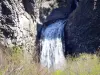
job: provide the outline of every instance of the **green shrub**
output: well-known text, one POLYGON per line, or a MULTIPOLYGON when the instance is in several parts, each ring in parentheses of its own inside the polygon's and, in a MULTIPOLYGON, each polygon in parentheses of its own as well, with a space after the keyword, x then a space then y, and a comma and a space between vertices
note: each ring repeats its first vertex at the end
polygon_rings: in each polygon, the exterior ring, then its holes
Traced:
POLYGON ((54 72, 53 75, 66 75, 65 71, 59 70, 58 70, 54 72))

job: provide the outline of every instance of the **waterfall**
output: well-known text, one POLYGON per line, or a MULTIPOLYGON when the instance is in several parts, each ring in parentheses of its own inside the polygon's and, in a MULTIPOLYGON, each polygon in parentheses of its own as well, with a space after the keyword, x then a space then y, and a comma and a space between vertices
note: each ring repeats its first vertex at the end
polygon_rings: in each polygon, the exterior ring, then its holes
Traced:
POLYGON ((64 26, 66 21, 64 20, 60 20, 56 21, 57 22, 50 24, 52 25, 48 25, 48 26, 44 31, 43 29, 42 34, 43 38, 41 42, 42 47, 40 61, 43 67, 44 66, 45 67, 57 69, 63 67, 63 66, 65 63, 64 51, 64 47, 62 42, 62 38, 64 30, 64 26))

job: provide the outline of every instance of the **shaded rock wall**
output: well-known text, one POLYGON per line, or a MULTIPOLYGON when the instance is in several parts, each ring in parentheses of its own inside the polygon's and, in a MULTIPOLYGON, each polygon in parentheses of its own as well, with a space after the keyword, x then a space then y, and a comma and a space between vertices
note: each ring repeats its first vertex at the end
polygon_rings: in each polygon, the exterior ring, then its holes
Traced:
POLYGON ((93 53, 98 47, 99 45, 100 47, 100 0, 80 0, 79 6, 74 11, 70 16, 68 19, 68 21, 65 28, 65 32, 66 48, 66 53, 80 53, 84 52, 89 53, 93 53))

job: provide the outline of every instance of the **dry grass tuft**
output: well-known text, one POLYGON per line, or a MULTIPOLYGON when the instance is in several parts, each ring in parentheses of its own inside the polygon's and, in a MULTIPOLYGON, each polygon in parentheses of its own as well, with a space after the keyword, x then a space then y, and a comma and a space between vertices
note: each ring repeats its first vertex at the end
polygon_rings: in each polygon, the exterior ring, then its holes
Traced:
POLYGON ((40 67, 40 64, 39 63, 31 62, 33 63, 28 63, 25 59, 22 53, 22 52, 21 48, 17 47, 15 47, 12 49, 6 48, 2 46, 0 48, 0 75, 100 75, 100 66, 99 57, 96 56, 96 54, 86 54, 84 53, 79 55, 81 56, 77 57, 73 57, 69 56, 66 58, 66 69, 64 70, 57 70, 53 72, 52 72, 46 68, 40 67))

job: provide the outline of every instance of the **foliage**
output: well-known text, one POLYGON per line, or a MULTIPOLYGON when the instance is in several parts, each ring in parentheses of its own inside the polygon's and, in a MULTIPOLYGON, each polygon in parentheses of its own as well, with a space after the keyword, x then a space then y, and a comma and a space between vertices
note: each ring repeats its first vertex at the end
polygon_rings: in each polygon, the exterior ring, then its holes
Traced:
POLYGON ((32 63, 27 63, 22 53, 23 53, 23 52, 22 48, 15 46, 17 47, 13 47, 13 49, 11 51, 11 55, 5 57, 6 61, 3 62, 6 62, 2 64, 0 68, 0 75, 100 75, 100 64, 99 57, 96 56, 96 54, 84 54, 86 53, 81 54, 77 57, 75 57, 67 56, 66 61, 66 68, 63 70, 59 70, 53 71, 53 72, 49 70, 46 68, 41 67, 39 63, 31 62, 32 63))
POLYGON ((13 47, 11 53, 12 51, 11 56, 12 54, 12 58, 13 62, 15 59, 16 61, 21 59, 22 57, 22 49, 20 47, 16 46, 13 47))
POLYGON ((53 75, 66 75, 65 71, 60 70, 56 70, 58 71, 55 71, 53 75))

